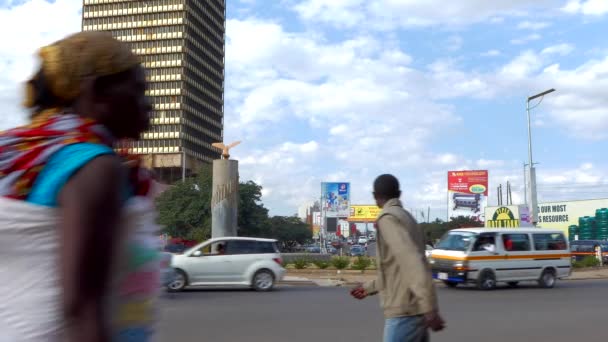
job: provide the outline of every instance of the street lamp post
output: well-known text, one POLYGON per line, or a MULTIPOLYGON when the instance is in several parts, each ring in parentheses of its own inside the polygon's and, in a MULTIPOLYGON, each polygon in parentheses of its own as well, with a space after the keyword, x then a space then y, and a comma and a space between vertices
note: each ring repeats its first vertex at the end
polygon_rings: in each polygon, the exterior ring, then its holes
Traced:
POLYGON ((525 205, 528 205, 527 186, 527 168, 528 164, 524 163, 523 166, 523 171, 524 193, 524 197, 525 205))
POLYGON ((550 89, 527 98, 526 106, 528 130, 528 157, 529 179, 528 183, 529 189, 528 193, 530 198, 528 199, 530 215, 533 225, 536 226, 538 221, 538 205, 537 200, 536 177, 535 168, 533 160, 531 130, 531 123, 530 110, 540 105, 544 96, 555 91, 556 90, 552 88, 550 89), (530 108, 530 102, 540 97, 540 102, 534 106, 530 108))

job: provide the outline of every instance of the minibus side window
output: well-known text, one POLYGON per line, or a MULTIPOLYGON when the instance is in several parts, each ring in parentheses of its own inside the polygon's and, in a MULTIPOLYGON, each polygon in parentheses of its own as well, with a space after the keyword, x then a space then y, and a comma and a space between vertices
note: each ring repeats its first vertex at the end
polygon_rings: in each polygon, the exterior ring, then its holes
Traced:
POLYGON ((550 250, 563 250, 567 249, 567 244, 565 238, 562 234, 557 233, 549 234, 539 234, 535 233, 533 235, 535 250, 543 251, 550 250))
POLYGON ((506 251, 512 252, 521 251, 529 251, 531 248, 530 244, 530 240, 528 234, 502 234, 503 245, 506 251))
POLYGON ((478 251, 487 251, 486 247, 487 248, 494 248, 495 250, 495 233, 483 233, 478 236, 476 240, 473 249, 471 250, 475 252, 478 251))

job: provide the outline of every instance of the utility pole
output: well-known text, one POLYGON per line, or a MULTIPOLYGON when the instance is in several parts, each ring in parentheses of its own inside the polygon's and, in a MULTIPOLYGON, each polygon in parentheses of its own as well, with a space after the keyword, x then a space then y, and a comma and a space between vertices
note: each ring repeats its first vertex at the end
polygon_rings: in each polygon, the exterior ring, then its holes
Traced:
POLYGON ((524 163, 523 166, 523 170, 524 194, 524 199, 526 207, 528 205, 527 186, 527 179, 526 168, 528 164, 524 163))
POLYGON ((552 88, 550 89, 532 96, 528 97, 526 103, 527 120, 528 128, 528 153, 529 183, 529 197, 530 195, 529 206, 530 216, 532 220, 532 224, 536 227, 538 220, 538 208, 537 197, 536 178, 536 174, 533 160, 532 147, 531 127, 531 123, 530 110, 538 106, 543 100, 544 96, 555 91, 556 90, 552 88), (540 102, 534 106, 530 108, 530 102, 536 98, 540 98, 540 102))

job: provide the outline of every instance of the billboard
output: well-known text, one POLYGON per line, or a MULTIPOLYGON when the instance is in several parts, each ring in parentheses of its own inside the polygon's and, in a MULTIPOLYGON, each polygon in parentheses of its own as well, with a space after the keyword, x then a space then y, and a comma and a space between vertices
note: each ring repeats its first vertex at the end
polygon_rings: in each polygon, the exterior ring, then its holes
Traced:
POLYGON ((353 222, 374 222, 380 214, 381 208, 375 205, 351 205, 350 209, 350 213, 348 221, 353 222))
POLYGON ((350 213, 350 184, 345 182, 339 182, 333 183, 325 182, 321 183, 322 205, 322 209, 325 213, 325 217, 336 218, 348 218, 350 213))
POLYGON ((472 217, 482 222, 485 221, 484 212, 488 199, 488 170, 473 170, 469 171, 448 171, 448 219, 459 216, 472 217))
POLYGON ((571 225, 579 225, 579 218, 587 216, 595 218, 597 209, 608 208, 608 199, 596 199, 592 200, 568 201, 540 203, 538 206, 538 221, 537 226, 544 228, 560 229, 567 233, 568 227, 571 225))
POLYGON ((318 236, 320 232, 322 221, 322 219, 321 212, 313 212, 312 215, 312 224, 313 236, 318 236))
POLYGON ((485 207, 485 226, 489 228, 506 228, 527 227, 531 227, 532 225, 530 221, 529 212, 527 207, 523 205, 512 205, 508 206, 485 207))

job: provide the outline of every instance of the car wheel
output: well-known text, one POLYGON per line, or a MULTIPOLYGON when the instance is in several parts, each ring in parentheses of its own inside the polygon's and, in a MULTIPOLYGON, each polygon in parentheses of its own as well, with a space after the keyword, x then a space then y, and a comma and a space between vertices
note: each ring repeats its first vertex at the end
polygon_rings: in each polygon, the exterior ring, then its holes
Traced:
POLYGON ((455 288, 459 285, 458 284, 457 282, 449 281, 444 281, 444 283, 447 287, 451 288, 455 288))
POLYGON ((548 270, 544 270, 538 282, 541 287, 546 288, 553 288, 555 285, 557 279, 556 276, 555 271, 550 269, 546 269, 548 270))
POLYGON ((494 274, 492 271, 486 270, 481 273, 477 281, 477 287, 481 290, 486 290, 484 291, 492 290, 496 288, 496 279, 494 274))
POLYGON ((252 284, 252 288, 257 291, 264 292, 273 290, 275 279, 274 274, 270 271, 266 270, 257 271, 253 277, 252 284))
POLYGON ((514 281, 506 283, 511 287, 517 287, 519 283, 520 282, 514 281))
POLYGON ((175 292, 182 291, 187 285, 187 276, 185 272, 181 270, 176 270, 172 281, 168 284, 167 289, 171 292, 175 292))

